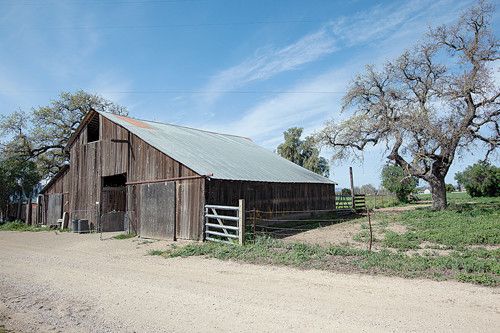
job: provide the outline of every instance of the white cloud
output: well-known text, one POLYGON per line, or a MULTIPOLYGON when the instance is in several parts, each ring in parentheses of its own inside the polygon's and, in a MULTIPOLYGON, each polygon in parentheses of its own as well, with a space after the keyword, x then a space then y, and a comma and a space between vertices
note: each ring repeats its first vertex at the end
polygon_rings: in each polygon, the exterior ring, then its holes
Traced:
MULTIPOLYGON (((325 120, 334 116, 337 121, 346 116, 339 114, 342 94, 347 88, 349 82, 356 73, 362 71, 364 65, 369 63, 380 64, 411 46, 426 30, 431 19, 437 22, 447 21, 452 17, 456 17, 458 9, 451 11, 449 7, 455 8, 451 2, 446 0, 440 2, 441 7, 429 1, 420 1, 398 7, 384 8, 377 7, 371 11, 359 14, 331 25, 336 34, 342 34, 345 46, 372 41, 384 47, 371 47, 372 52, 365 52, 360 56, 352 58, 346 63, 309 80, 300 82, 281 90, 301 92, 341 92, 337 94, 313 93, 278 94, 248 109, 240 119, 220 125, 215 123, 208 126, 215 130, 248 136, 267 148, 274 149, 281 140, 283 130, 293 126, 304 126, 306 134, 322 127, 325 120), (388 16, 381 15, 390 12, 388 16)), ((286 66, 280 67, 272 66, 277 70, 267 71, 265 75, 258 75, 259 71, 247 71, 243 70, 250 61, 245 60, 238 71, 245 72, 245 76, 228 75, 224 84, 242 85, 250 80, 265 79, 280 72, 277 68, 285 70, 286 66)), ((322 34, 328 34, 326 28, 321 28, 322 34)), ((332 38, 326 38, 334 43, 332 38)), ((263 65, 256 68, 262 69, 263 65)))
POLYGON ((450 17, 456 17, 456 11, 470 0, 459 1, 443 0, 439 1, 423 0, 422 1, 400 2, 387 6, 378 5, 368 10, 357 13, 349 17, 343 17, 333 22, 326 23, 318 30, 306 35, 289 45, 281 48, 269 47, 262 47, 257 50, 254 55, 244 59, 241 63, 221 71, 213 76, 209 81, 204 90, 209 92, 202 101, 202 105, 205 110, 224 94, 225 90, 236 89, 253 82, 266 80, 281 73, 297 69, 301 66, 318 60, 323 57, 343 49, 367 43, 378 42, 386 37, 405 35, 402 31, 407 31, 406 35, 415 38, 415 32, 425 30, 428 24, 432 23, 435 17, 439 17, 440 21, 445 21, 450 17))
POLYGON ((295 69, 302 65, 319 59, 325 55, 334 52, 336 48, 334 39, 329 31, 329 27, 326 26, 315 32, 307 35, 295 42, 282 48, 278 48, 266 47, 258 49, 253 56, 246 59, 239 64, 224 70, 214 76, 207 85, 205 90, 213 92, 207 96, 205 102, 212 103, 223 94, 224 90, 237 88, 254 81, 259 81, 268 79, 277 74, 295 69))
MULTIPOLYGON (((281 94, 270 99, 248 110, 242 118, 230 123, 222 125, 212 125, 211 128, 215 130, 221 130, 256 138, 258 142, 269 148, 275 144, 283 129, 300 124, 322 123, 327 115, 332 111, 334 106, 338 105, 341 94, 319 93, 315 94, 291 93, 289 94, 281 94)), ((349 72, 343 69, 341 70, 332 70, 311 80, 300 83, 288 90, 297 92, 312 91, 336 91, 344 89, 349 72)))

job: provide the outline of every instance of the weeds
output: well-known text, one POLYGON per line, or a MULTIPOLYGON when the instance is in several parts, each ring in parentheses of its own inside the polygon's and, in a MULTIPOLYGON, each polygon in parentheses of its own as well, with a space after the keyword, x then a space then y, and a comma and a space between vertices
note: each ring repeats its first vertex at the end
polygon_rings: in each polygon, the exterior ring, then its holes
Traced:
POLYGON ((11 222, 8 222, 0 225, 0 231, 29 231, 33 232, 46 231, 50 231, 50 229, 48 228, 43 228, 35 226, 28 225, 21 221, 15 221, 11 222))
POLYGON ((414 255, 410 256, 402 253, 394 253, 387 250, 376 252, 339 246, 325 247, 300 243, 287 243, 266 237, 258 237, 255 243, 242 246, 236 246, 213 243, 190 244, 182 247, 171 247, 166 250, 153 250, 148 253, 152 255, 160 255, 167 258, 178 257, 202 256, 226 260, 234 260, 260 264, 269 264, 307 268, 330 269, 332 263, 345 270, 388 274, 409 277, 428 277, 436 279, 455 279, 461 281, 493 286, 500 284, 499 278, 500 272, 500 250, 491 251, 484 249, 469 250, 461 252, 455 251, 448 256, 414 255), (342 258, 348 259, 338 261, 342 258))
POLYGON ((120 234, 113 236, 113 238, 119 240, 128 239, 136 237, 136 235, 132 233, 123 233, 121 234, 120 234))
POLYGON ((414 248, 415 242, 422 242, 426 241, 447 246, 451 248, 455 248, 464 247, 468 245, 491 245, 500 244, 500 202, 497 201, 489 204, 482 203, 474 204, 455 204, 445 211, 433 211, 429 209, 420 209, 401 213, 399 220, 411 230, 401 235, 393 234, 389 234, 388 247, 397 244, 410 246, 406 248, 414 248))

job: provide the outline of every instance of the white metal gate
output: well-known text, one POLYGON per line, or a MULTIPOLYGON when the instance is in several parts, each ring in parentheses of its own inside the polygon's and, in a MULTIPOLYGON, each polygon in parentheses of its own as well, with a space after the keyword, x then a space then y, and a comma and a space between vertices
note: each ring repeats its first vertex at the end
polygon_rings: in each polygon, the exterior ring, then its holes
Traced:
POLYGON ((237 242, 241 245, 244 243, 245 223, 245 204, 243 199, 241 199, 238 206, 206 205, 205 206, 205 240, 224 243, 233 244, 237 242))

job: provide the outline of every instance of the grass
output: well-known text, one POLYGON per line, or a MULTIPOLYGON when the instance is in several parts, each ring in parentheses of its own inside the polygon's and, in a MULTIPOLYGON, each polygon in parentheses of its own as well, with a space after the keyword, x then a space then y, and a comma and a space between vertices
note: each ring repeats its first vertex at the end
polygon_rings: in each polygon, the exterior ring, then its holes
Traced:
POLYGON ((0 224, 0 231, 28 231, 33 232, 46 231, 50 231, 50 229, 48 228, 43 228, 35 226, 28 225, 21 221, 12 221, 14 222, 9 222, 2 224, 0 224))
POLYGON ((113 238, 119 240, 128 239, 136 237, 136 235, 132 233, 123 233, 121 234, 120 234, 113 236, 113 238))
MULTIPOLYGON (((429 242, 444 247, 452 249, 461 249, 473 245, 496 245, 500 244, 500 199, 483 200, 474 203, 452 204, 446 211, 433 211, 429 209, 417 209, 400 213, 397 217, 399 223, 405 225, 409 231, 400 234, 390 231, 386 231, 384 241, 384 246, 401 249, 417 249, 422 242, 429 242)), ((382 215, 382 219, 387 218, 382 215)))
MULTIPOLYGON (((378 230, 376 242, 379 246, 377 251, 370 251, 349 246, 323 246, 300 243, 291 243, 268 237, 257 237, 255 243, 249 243, 243 246, 234 246, 215 243, 190 244, 180 247, 172 246, 165 250, 153 250, 149 254, 162 256, 168 258, 178 257, 201 256, 220 259, 241 261, 249 263, 291 266, 306 269, 318 269, 348 272, 360 272, 408 277, 423 277, 438 280, 452 280, 489 286, 500 286, 500 204, 500 198, 471 198, 464 194, 459 193, 449 196, 450 206, 446 211, 433 211, 427 208, 398 212, 378 212, 373 215, 374 227, 378 230), (398 224, 405 228, 392 228, 398 224)), ((365 217, 352 222, 359 223, 360 231, 353 239, 366 244, 369 236, 365 217)))
POLYGON ((0 333, 9 333, 13 331, 8 330, 4 327, 5 326, 0 324, 0 333))
POLYGON ((500 282, 500 250, 492 250, 480 249, 465 251, 453 251, 449 256, 417 255, 410 256, 385 250, 378 252, 370 252, 366 250, 340 246, 325 247, 300 243, 288 243, 271 238, 259 237, 255 243, 242 246, 229 246, 217 243, 211 243, 191 244, 180 247, 173 246, 166 250, 153 250, 148 253, 152 255, 158 255, 168 258, 178 257, 201 256, 226 260, 235 260, 249 263, 278 265, 302 268, 312 268, 328 270, 353 271, 373 273, 379 273, 407 277, 424 277, 444 279, 454 279, 459 281, 470 282, 490 286, 498 286, 500 282))

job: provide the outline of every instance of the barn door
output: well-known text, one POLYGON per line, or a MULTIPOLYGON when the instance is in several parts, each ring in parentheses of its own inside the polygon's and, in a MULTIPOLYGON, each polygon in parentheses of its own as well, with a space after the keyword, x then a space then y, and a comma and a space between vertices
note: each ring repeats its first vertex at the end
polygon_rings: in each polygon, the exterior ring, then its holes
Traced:
POLYGON ((50 194, 49 196, 48 194, 47 207, 47 219, 46 221, 47 225, 52 225, 57 224, 57 220, 61 218, 62 218, 63 196, 63 194, 50 194))
POLYGON ((101 216, 100 220, 101 226, 103 232, 114 231, 123 231, 126 211, 126 187, 105 187, 102 189, 101 208, 101 216))
POLYGON ((176 189, 175 182, 147 184, 140 185, 140 237, 149 238, 175 240, 175 195, 176 189))

